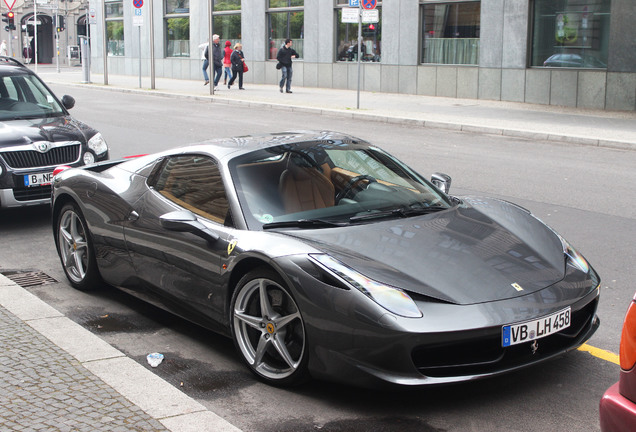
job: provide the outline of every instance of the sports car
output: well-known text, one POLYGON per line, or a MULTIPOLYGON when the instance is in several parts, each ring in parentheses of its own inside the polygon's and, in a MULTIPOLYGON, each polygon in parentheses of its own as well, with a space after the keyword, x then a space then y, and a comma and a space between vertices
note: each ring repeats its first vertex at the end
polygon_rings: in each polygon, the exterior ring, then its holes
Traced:
POLYGON ((52 228, 61 263, 72 286, 85 291, 106 282, 184 318, 231 337, 244 363, 259 379, 276 386, 296 385, 312 378, 333 380, 366 387, 440 384, 484 378, 524 368, 575 349, 589 339, 600 325, 596 313, 600 292, 600 278, 588 262, 567 241, 524 208, 495 198, 449 196, 451 177, 435 172, 429 181, 390 154, 361 139, 331 131, 302 131, 220 139, 127 160, 104 162, 85 167, 55 170, 52 197, 52 228))

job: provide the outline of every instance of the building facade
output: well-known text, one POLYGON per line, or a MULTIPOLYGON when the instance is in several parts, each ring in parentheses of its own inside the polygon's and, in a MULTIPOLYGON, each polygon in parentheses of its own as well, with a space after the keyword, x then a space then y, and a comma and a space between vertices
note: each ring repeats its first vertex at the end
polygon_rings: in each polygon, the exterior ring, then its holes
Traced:
MULTIPOLYGON (((632 0, 377 0, 377 22, 362 23, 361 66, 361 88, 367 91, 508 101, 609 110, 636 111, 636 8, 632 0)), ((137 75, 149 76, 152 63, 156 77, 202 79, 201 45, 214 33, 220 35, 222 41, 241 42, 250 70, 245 76, 245 82, 276 84, 279 78, 275 56, 285 38, 292 38, 301 58, 294 62, 294 84, 300 86, 356 90, 358 83, 358 24, 341 22, 350 13, 348 0, 100 0, 89 2, 90 18, 91 71, 101 73, 137 75)), ((82 17, 76 16, 73 25, 78 28, 82 17)))
POLYGON ((34 0, 6 0, 0 7, 3 22, 0 28, 0 37, 7 43, 7 54, 26 63, 32 63, 36 61, 40 64, 56 64, 65 65, 79 63, 80 59, 75 55, 79 53, 80 36, 85 36, 90 29, 86 24, 87 7, 88 3, 84 0, 39 0, 34 4, 34 0), (12 27, 8 16, 8 12, 13 12, 12 27), (72 47, 73 55, 70 59, 68 46, 72 47), (12 5, 10 10, 7 5, 12 5))

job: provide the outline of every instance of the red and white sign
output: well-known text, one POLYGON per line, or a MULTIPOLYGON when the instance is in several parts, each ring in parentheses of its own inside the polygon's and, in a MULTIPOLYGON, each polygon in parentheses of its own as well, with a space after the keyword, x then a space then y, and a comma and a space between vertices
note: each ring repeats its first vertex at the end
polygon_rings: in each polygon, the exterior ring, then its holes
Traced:
POLYGON ((17 0, 13 0, 13 1, 10 6, 8 2, 6 1, 8 0, 4 0, 5 3, 10 11, 11 11, 17 0))
POLYGON ((362 0, 362 6, 364 9, 371 10, 376 8, 377 4, 377 0, 362 0))

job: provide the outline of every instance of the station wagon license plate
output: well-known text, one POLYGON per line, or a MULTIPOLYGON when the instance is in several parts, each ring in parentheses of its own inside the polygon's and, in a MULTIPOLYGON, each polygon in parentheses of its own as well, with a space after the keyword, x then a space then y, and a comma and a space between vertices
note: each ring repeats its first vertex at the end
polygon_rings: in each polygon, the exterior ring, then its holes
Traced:
POLYGON ((502 344, 504 347, 518 344, 548 336, 569 327, 571 322, 571 308, 569 307, 549 316, 523 323, 504 326, 502 334, 502 344))
POLYGON ((53 172, 49 173, 44 173, 32 174, 24 175, 24 186, 29 187, 50 185, 53 177, 53 172))

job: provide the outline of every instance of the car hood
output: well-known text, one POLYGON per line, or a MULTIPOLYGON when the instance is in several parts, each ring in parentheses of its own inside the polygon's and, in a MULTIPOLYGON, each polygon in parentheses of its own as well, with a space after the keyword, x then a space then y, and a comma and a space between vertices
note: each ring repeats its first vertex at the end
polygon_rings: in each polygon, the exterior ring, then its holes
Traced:
POLYGON ((435 214, 356 225, 333 229, 292 231, 286 233, 311 244, 315 248, 330 255, 366 276, 389 285, 432 298, 457 304, 470 304, 501 300, 526 295, 549 286, 563 279, 565 272, 565 259, 561 243, 556 234, 525 210, 504 201, 476 199, 477 205, 464 204, 435 214))
POLYGON ((18 146, 40 141, 58 142, 65 141, 77 141, 83 144, 87 141, 84 129, 88 129, 86 126, 69 116, 31 119, 17 120, 8 120, 0 122, 0 141, 2 147, 7 147, 18 146))

